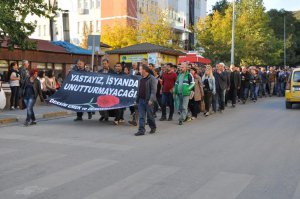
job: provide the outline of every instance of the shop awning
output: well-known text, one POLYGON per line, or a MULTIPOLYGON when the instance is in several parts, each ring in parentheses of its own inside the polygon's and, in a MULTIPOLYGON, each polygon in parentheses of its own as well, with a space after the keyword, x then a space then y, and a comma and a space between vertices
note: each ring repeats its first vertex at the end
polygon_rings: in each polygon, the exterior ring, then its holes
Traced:
POLYGON ((211 60, 203 57, 199 55, 198 55, 195 53, 189 53, 185 56, 180 56, 179 59, 179 63, 185 62, 194 63, 209 64, 211 63, 211 60))

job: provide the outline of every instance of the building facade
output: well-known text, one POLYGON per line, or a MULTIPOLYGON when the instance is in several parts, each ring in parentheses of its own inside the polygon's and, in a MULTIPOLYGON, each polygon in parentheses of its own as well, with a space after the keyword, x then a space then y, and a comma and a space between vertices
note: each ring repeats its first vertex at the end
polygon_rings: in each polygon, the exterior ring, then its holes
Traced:
POLYGON ((190 25, 195 26, 200 17, 205 17, 206 15, 207 0, 56 0, 58 7, 62 10, 58 12, 52 27, 54 31, 50 31, 51 24, 49 19, 43 19, 33 16, 29 17, 27 21, 36 21, 37 27, 35 33, 30 37, 40 39, 51 40, 51 36, 50 32, 53 32, 53 40, 55 41, 59 40, 68 41, 76 45, 80 45, 83 39, 86 34, 101 34, 101 30, 107 25, 123 24, 130 25, 137 23, 142 17, 144 13, 155 13, 158 9, 168 13, 168 20, 171 22, 174 32, 178 37, 185 49, 190 50, 195 42, 195 37, 189 30, 190 25))

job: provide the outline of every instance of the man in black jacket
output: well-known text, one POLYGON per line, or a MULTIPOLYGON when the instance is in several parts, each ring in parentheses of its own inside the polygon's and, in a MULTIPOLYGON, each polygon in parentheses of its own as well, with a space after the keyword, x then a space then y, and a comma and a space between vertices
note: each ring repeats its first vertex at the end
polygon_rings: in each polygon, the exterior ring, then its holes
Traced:
MULTIPOLYGON (((86 68, 85 67, 85 62, 82 60, 78 60, 77 63, 78 64, 74 66, 72 70, 75 71, 79 72, 84 73, 88 72, 86 68)), ((77 112, 77 116, 74 120, 75 122, 80 121, 84 120, 83 119, 82 116, 83 118, 83 112, 77 112)), ((92 119, 92 113, 90 112, 88 112, 88 119, 92 119)))
POLYGON ((139 83, 139 88, 136 101, 138 105, 139 121, 139 129, 135 136, 140 136, 145 135, 145 119, 147 114, 147 121, 151 129, 150 134, 152 134, 156 132, 156 125, 154 116, 153 111, 154 104, 156 100, 157 86, 157 81, 155 77, 150 74, 151 70, 146 65, 142 65, 142 77, 139 83))
MULTIPOLYGON (((109 64, 109 60, 107 59, 103 59, 102 62, 102 67, 103 67, 102 69, 98 71, 98 73, 109 74, 115 74, 114 70, 110 68, 109 64)), ((104 121, 102 120, 108 121, 109 119, 109 111, 101 111, 99 112, 101 116, 99 120, 100 121, 104 121)))
POLYGON ((245 104, 248 98, 249 94, 250 85, 251 75, 248 71, 246 67, 242 67, 241 80, 241 98, 243 102, 243 104, 245 104))
POLYGON ((230 68, 231 71, 230 76, 230 90, 229 95, 231 99, 232 103, 232 107, 234 108, 236 106, 237 92, 240 88, 241 84, 241 79, 240 74, 236 67, 233 65, 231 65, 230 68))
POLYGON ((222 63, 217 65, 217 69, 215 73, 214 73, 216 88, 216 96, 218 100, 219 106, 219 111, 222 113, 224 111, 225 107, 225 93, 227 85, 227 75, 225 72, 224 63, 223 65, 222 63))

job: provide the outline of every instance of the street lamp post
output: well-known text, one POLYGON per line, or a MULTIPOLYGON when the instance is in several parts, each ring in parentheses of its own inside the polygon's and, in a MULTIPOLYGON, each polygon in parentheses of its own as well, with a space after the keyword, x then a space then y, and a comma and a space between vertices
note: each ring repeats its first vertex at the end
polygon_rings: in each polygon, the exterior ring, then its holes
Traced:
MULTIPOLYGON (((49 26, 50 33, 50 40, 53 41, 54 41, 54 21, 51 17, 50 20, 50 25, 49 23, 50 27, 49 26)), ((56 4, 56 0, 49 0, 49 6, 52 10, 56 4)))
POLYGON ((284 15, 284 67, 286 67, 286 18, 284 15))
POLYGON ((232 39, 231 54, 231 64, 235 65, 234 64, 234 53, 235 37, 235 0, 233 0, 233 11, 232 16, 233 14, 232 19, 232 39))

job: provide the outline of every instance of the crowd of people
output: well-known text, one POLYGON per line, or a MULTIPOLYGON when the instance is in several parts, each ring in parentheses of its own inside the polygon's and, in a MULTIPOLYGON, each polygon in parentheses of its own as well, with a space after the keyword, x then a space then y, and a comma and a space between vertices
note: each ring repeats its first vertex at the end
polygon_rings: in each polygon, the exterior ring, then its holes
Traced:
MULTIPOLYGON (((131 67, 127 66, 123 63, 116 63, 112 68, 108 59, 102 59, 102 69, 97 73, 123 75, 137 75, 141 77, 136 98, 136 104, 128 108, 132 117, 128 122, 132 125, 139 126, 136 136, 145 135, 145 125, 149 125, 151 134, 156 132, 156 120, 158 112, 161 110, 161 115, 158 121, 172 121, 175 112, 179 114, 178 124, 182 125, 197 118, 201 112, 205 117, 218 112, 222 113, 230 102, 234 109, 238 103, 245 104, 250 101, 256 102, 259 97, 285 96, 285 89, 291 70, 287 68, 263 67, 258 67, 254 66, 248 67, 227 66, 223 63, 219 63, 214 67, 210 65, 201 66, 194 64, 182 63, 178 65, 174 65, 170 63, 165 64, 157 69, 154 64, 148 64, 148 59, 143 59, 139 64, 133 63, 131 67)), ((33 107, 38 96, 43 101, 56 92, 62 83, 62 77, 56 78, 53 70, 43 71, 39 71, 35 69, 29 70, 29 62, 25 60, 20 68, 16 62, 11 62, 8 75, 11 91, 10 110, 20 109, 20 99, 27 111, 26 126, 36 124, 35 116, 33 111, 33 107)), ((114 117, 114 124, 118 125, 125 122, 124 116, 125 108, 116 110, 100 111, 100 117, 99 121, 109 121, 109 117, 114 117)), ((83 60, 79 60, 72 70, 82 72, 90 72, 90 71, 83 60)), ((77 112, 77 116, 74 121, 83 121, 83 112, 77 112)), ((95 113, 89 111, 88 118, 91 119, 95 113)))
MULTIPOLYGON (((133 63, 131 68, 122 63, 118 63, 111 67, 108 59, 104 59, 102 63, 102 68, 98 73, 125 75, 138 75, 142 77, 139 84, 138 92, 136 98, 136 105, 129 108, 132 119, 129 123, 138 127, 138 131, 135 136, 145 135, 145 125, 149 125, 151 134, 156 132, 156 124, 157 112, 161 109, 161 116, 158 121, 172 121, 175 111, 179 114, 178 124, 182 125, 197 118, 201 112, 205 117, 218 112, 222 113, 230 102, 234 109, 238 103, 245 104, 251 100, 255 103, 259 98, 270 96, 284 96, 286 84, 290 73, 289 69, 259 67, 254 66, 248 67, 227 66, 223 63, 219 63, 214 67, 209 65, 203 66, 199 66, 195 64, 182 63, 177 66, 170 63, 168 63, 159 68, 147 63, 147 59, 143 59, 140 64, 133 63)), ((99 121, 109 121, 109 117, 114 117, 114 124, 117 125, 124 122, 124 109, 108 111, 101 111, 99 121)), ((83 61, 79 60, 77 64, 73 69, 75 71, 88 72, 83 61)), ((82 121, 83 113, 79 112, 74 121, 82 121)), ((91 120, 93 113, 89 112, 87 117, 91 120)))
POLYGON ((19 67, 17 62, 12 62, 11 64, 6 78, 10 85, 11 92, 10 101, 10 110, 23 109, 27 108, 27 117, 25 123, 26 126, 31 125, 35 125, 36 121, 35 116, 33 111, 33 107, 35 104, 37 98, 39 95, 42 102, 47 99, 57 91, 62 83, 62 79, 60 75, 58 79, 54 75, 54 71, 50 69, 50 70, 46 71, 42 70, 39 71, 35 69, 29 70, 29 60, 24 60, 21 67, 19 67))

